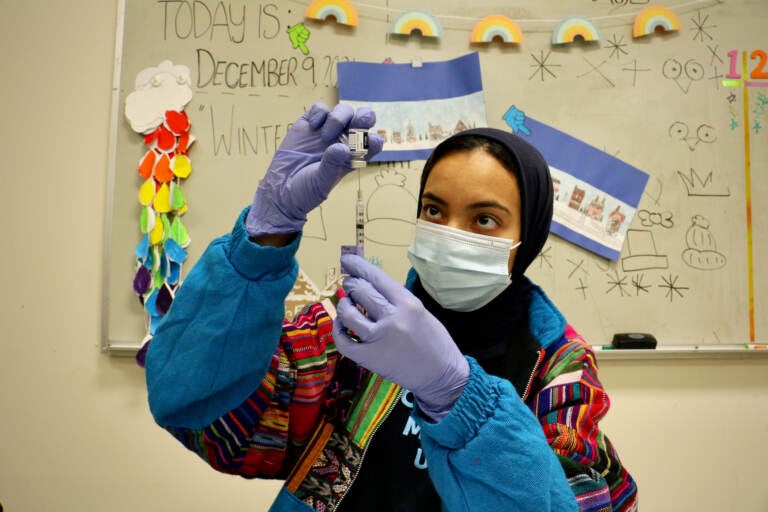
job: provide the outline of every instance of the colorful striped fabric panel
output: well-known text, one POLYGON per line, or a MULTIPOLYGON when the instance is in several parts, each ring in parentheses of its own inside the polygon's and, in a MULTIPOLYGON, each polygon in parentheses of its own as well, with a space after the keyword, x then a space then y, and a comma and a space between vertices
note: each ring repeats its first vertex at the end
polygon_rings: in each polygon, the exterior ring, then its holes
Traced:
POLYGON ((367 444, 376 428, 381 422, 397 399, 401 388, 395 384, 375 374, 370 374, 366 388, 353 408, 350 414, 350 420, 346 426, 355 445, 360 448, 364 448, 367 444))
POLYGON ((296 317, 293 322, 285 321, 281 343, 287 353, 292 364, 294 386, 290 403, 289 413, 291 418, 289 438, 303 447, 315 430, 323 412, 322 408, 325 401, 325 394, 334 374, 339 355, 333 343, 332 332, 332 322, 325 309, 319 302, 311 305, 301 314, 296 317))
POLYGON ((635 482, 621 463, 617 453, 606 436, 599 429, 598 423, 608 411, 610 406, 609 398, 597 376, 597 366, 593 351, 583 339, 571 326, 567 326, 564 337, 548 348, 546 361, 539 370, 537 377, 537 386, 528 405, 541 421, 543 430, 553 450, 560 458, 582 512, 596 512, 605 510, 621 512, 635 510, 637 506, 637 491, 635 482))
POLYGON ((567 477, 570 486, 577 500, 580 512, 611 512, 613 508, 610 494, 610 490, 604 478, 598 473, 590 467, 586 467, 564 456, 559 455, 558 457, 567 477))
POLYGON ((280 341, 272 357, 267 374, 260 385, 240 406, 219 418, 201 430, 166 428, 170 433, 214 468, 222 472, 241 475, 245 477, 280 478, 285 477, 302 452, 323 416, 328 392, 335 390, 336 398, 341 394, 351 395, 354 390, 346 390, 346 386, 331 381, 338 361, 338 354, 332 342, 332 322, 321 302, 309 306, 291 322, 285 320, 280 341))

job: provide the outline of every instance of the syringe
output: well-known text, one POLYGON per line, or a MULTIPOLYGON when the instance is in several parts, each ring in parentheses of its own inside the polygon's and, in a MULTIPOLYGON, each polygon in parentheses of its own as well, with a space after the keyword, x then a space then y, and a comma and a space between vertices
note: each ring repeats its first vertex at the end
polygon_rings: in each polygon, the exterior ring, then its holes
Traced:
MULTIPOLYGON (((355 215, 355 233, 356 241, 355 245, 341 245, 341 254, 355 254, 361 257, 365 257, 364 250, 364 243, 365 239, 364 232, 364 206, 362 196, 362 191, 360 187, 360 177, 358 173, 358 185, 355 215)), ((346 334, 355 342, 359 343, 362 341, 355 332, 346 328, 346 334)), ((360 311, 367 316, 366 312, 359 304, 355 304, 360 311)))
POLYGON ((347 254, 351 253, 364 257, 364 245, 365 241, 364 226, 364 205, 362 195, 362 190, 358 187, 357 194, 357 198, 355 208, 355 245, 341 245, 341 254, 347 254))
MULTIPOLYGON (((365 256, 364 250, 365 236, 364 231, 365 215, 361 183, 361 168, 365 167, 366 163, 363 157, 367 151, 367 132, 355 130, 350 130, 350 147, 353 154, 352 167, 357 169, 358 177, 357 197, 355 207, 355 245, 341 245, 341 255, 352 253, 364 258, 365 256)), ((357 334, 350 329, 346 329, 346 334, 355 342, 359 343, 362 341, 357 334)), ((355 304, 362 313, 367 315, 364 309, 359 304, 355 304)))
POLYGON ((364 206, 362 196, 362 192, 359 187, 357 191, 356 214, 356 222, 355 227, 356 241, 356 245, 362 249, 364 246, 365 241, 364 226, 364 206))
POLYGON ((348 135, 343 137, 343 141, 349 145, 352 154, 351 167, 357 169, 358 175, 358 179, 357 198, 355 208, 355 246, 345 245, 341 246, 341 254, 354 253, 364 257, 364 245, 365 241, 364 226, 365 215, 363 199, 361 187, 361 169, 367 166, 364 158, 368 150, 368 133, 366 130, 350 129, 348 135))

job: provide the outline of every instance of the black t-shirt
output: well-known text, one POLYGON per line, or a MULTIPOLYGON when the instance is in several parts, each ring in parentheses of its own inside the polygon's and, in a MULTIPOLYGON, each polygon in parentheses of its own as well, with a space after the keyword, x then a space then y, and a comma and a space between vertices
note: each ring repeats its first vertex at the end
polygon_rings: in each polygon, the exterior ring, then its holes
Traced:
POLYGON ((426 461, 419 438, 420 427, 411 416, 414 400, 413 393, 403 390, 400 398, 387 418, 373 437, 366 453, 360 472, 348 493, 342 500, 339 512, 439 512, 441 508, 441 501, 428 474, 426 461))
MULTIPOLYGON (((428 474, 426 461, 419 438, 420 427, 411 417, 414 400, 413 393, 404 390, 399 401, 373 438, 363 461, 360 472, 338 510, 344 512, 404 512, 408 511, 437 512, 441 511, 441 501, 428 474)), ((476 311, 460 313, 443 309, 425 292, 417 278, 413 286, 413 292, 424 304, 426 308, 444 324, 462 353, 473 356, 487 373, 508 379, 515 387, 519 395, 523 396, 539 360, 541 347, 528 328, 528 311, 531 293, 531 283, 526 279, 517 280, 488 305, 476 311)))

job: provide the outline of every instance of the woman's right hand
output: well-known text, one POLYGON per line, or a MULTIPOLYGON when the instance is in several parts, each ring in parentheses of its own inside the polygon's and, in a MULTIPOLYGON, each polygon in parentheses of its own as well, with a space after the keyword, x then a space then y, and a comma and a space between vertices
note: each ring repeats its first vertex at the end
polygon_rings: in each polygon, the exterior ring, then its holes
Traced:
POLYGON ((337 303, 337 315, 333 322, 333 336, 338 352, 366 368, 413 392, 421 411, 434 421, 439 421, 449 412, 462 393, 469 377, 469 364, 446 329, 407 288, 361 257, 353 254, 343 254, 341 258, 341 271, 348 275, 342 285, 347 295, 337 303), (348 334, 353 330, 359 342, 348 334), (358 305, 366 312, 361 312, 358 305))
MULTIPOLYGON (((309 212, 325 200, 334 186, 351 170, 350 163, 352 156, 348 145, 340 141, 350 128, 369 129, 375 125, 375 113, 368 107, 359 107, 356 112, 349 104, 338 104, 331 112, 325 104, 316 103, 293 124, 274 156, 265 176, 260 183, 255 194, 252 207, 246 219, 246 229, 251 237, 261 238, 266 235, 291 234, 301 231, 309 212)), ((383 140, 377 135, 371 132, 368 137, 369 149, 365 159, 369 159, 382 150, 383 140)))

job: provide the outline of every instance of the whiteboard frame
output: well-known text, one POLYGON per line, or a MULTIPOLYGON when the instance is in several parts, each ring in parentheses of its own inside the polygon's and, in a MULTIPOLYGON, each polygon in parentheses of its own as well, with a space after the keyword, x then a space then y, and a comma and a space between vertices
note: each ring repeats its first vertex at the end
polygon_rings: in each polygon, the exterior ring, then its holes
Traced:
MULTIPOLYGON (((104 246, 102 276, 103 294, 101 336, 101 350, 108 355, 134 357, 141 347, 133 340, 111 339, 109 316, 111 306, 109 265, 112 251, 112 218, 114 211, 114 192, 116 180, 118 123, 122 115, 120 108, 120 92, 122 61, 124 42, 127 0, 118 0, 117 4, 115 38, 115 53, 113 73, 112 100, 109 133, 107 180, 106 184, 107 194, 105 209, 104 246)), ((661 346, 652 350, 595 350, 596 357, 600 360, 634 360, 712 358, 746 358, 768 356, 768 350, 745 349, 742 343, 732 345, 701 345, 661 346)), ((702 4, 708 7, 708 1, 702 4)))
POLYGON ((111 259, 112 223, 116 167, 118 120, 120 115, 119 106, 123 43, 124 33, 126 0, 118 0, 116 22, 115 55, 113 73, 112 99, 109 134, 107 186, 107 195, 105 209, 105 218, 102 281, 103 285, 102 323, 101 327, 102 333, 101 350, 111 355, 135 356, 139 349, 134 343, 122 342, 110 339, 109 332, 110 284, 109 263, 111 259))
MULTIPOLYGON (((645 361, 662 359, 666 360, 683 359, 741 359, 758 358, 762 360, 768 357, 768 349, 746 349, 744 345, 724 345, 720 346, 664 346, 654 349, 626 349, 602 350, 594 346, 596 358, 600 361, 635 360, 645 361)), ((111 343, 105 346, 105 352, 113 356, 135 357, 139 349, 133 344, 111 343)))
POLYGON ((613 349, 607 350, 597 346, 593 346, 597 360, 643 360, 666 359, 683 359, 742 358, 763 357, 768 356, 768 349, 749 349, 744 347, 749 343, 744 344, 720 345, 660 346, 654 349, 613 349))

